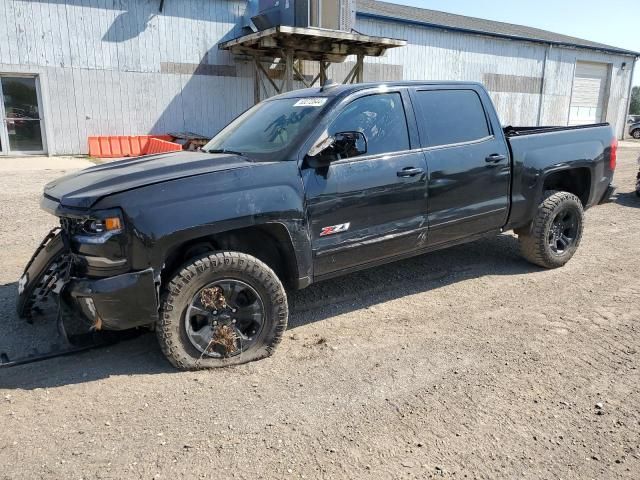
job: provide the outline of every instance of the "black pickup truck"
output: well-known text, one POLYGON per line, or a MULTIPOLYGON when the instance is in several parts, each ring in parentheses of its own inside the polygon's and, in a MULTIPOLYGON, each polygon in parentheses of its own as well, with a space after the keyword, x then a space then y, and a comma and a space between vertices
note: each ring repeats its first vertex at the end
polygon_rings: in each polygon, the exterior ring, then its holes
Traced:
POLYGON ((407 82, 329 86, 286 93, 263 102, 243 113, 199 151, 154 155, 95 166, 59 179, 45 186, 41 207, 60 218, 60 227, 50 233, 31 259, 19 283, 18 314, 28 317, 51 295, 59 300, 61 326, 69 332, 94 329, 119 330, 152 325, 164 353, 175 367, 186 369, 217 367, 259 359, 270 355, 281 339, 289 318, 286 289, 302 289, 317 281, 511 230, 517 233, 525 259, 545 268, 561 267, 573 256, 581 240, 584 210, 610 198, 618 144, 608 124, 573 127, 503 128, 485 88, 475 83, 407 82))

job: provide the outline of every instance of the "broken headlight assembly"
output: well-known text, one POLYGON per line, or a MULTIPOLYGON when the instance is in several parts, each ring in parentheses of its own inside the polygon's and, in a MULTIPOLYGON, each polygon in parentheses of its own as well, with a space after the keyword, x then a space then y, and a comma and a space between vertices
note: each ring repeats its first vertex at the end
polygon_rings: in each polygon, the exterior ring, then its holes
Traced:
POLYGON ((124 224, 121 212, 117 210, 105 210, 103 211, 96 211, 84 217, 75 218, 61 217, 61 223, 62 227, 74 241, 87 244, 103 244, 112 237, 123 232, 124 224))

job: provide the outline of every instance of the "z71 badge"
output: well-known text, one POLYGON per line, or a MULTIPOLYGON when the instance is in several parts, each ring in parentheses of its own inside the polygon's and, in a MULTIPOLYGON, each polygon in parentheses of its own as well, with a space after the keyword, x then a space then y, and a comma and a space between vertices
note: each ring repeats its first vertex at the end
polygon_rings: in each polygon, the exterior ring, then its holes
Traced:
POLYGON ((350 223, 346 223, 344 224, 343 224, 332 226, 322 228, 321 232, 320 233, 320 237, 341 233, 348 231, 350 227, 350 223))

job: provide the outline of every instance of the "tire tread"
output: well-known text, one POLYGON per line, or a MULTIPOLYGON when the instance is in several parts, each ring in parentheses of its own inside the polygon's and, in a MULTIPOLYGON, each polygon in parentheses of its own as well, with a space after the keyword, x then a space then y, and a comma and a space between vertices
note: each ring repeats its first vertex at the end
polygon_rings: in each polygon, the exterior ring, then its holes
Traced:
POLYGON ((224 251, 207 254, 197 258, 184 265, 163 289, 161 296, 160 316, 156 331, 159 344, 163 353, 172 365, 181 370, 194 370, 218 366, 222 367, 257 360, 271 356, 282 339, 287 327, 288 315, 288 307, 286 293, 282 284, 271 268, 256 258, 243 253, 230 251, 224 251), (183 353, 175 342, 180 342, 171 327, 175 321, 182 322, 180 309, 176 307, 176 299, 184 289, 190 285, 194 278, 214 270, 224 270, 225 267, 232 267, 236 271, 250 273, 266 290, 276 308, 276 314, 273 320, 276 324, 274 331, 263 348, 258 349, 257 355, 246 357, 243 352, 237 356, 219 360, 219 365, 212 365, 210 361, 206 367, 201 366, 189 356, 183 353), (181 318, 175 318, 177 314, 181 318))
MULTIPOLYGON (((530 227, 526 233, 519 233, 518 238, 521 248, 521 252, 524 258, 534 264, 546 268, 556 268, 562 266, 570 259, 572 255, 567 257, 552 257, 549 253, 546 243, 546 225, 552 215, 554 215, 562 204, 568 202, 572 202, 578 205, 581 217, 584 212, 581 202, 577 196, 569 192, 553 190, 544 191, 544 196, 530 227)), ((582 221, 575 246, 576 250, 581 240, 582 232, 582 221)))

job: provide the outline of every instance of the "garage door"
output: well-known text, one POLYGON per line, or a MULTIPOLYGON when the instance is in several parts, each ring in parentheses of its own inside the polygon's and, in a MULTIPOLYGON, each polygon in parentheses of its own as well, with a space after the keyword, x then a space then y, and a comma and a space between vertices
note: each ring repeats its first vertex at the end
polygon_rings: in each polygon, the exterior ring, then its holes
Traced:
POLYGON ((607 89, 607 82, 609 69, 607 64, 581 62, 577 62, 570 109, 569 121, 569 125, 581 125, 593 123, 598 123, 604 120, 607 89))

